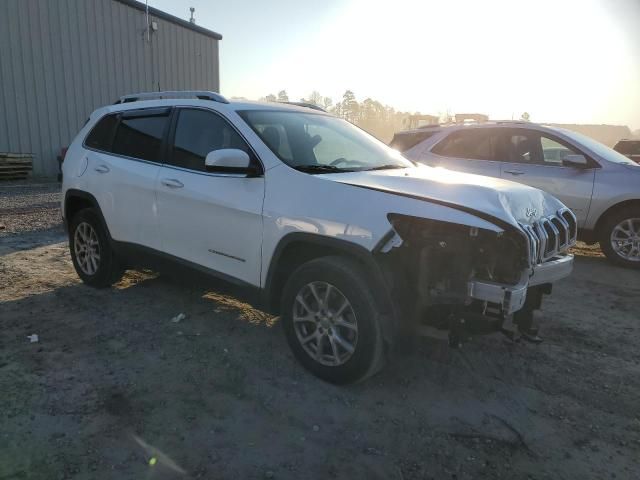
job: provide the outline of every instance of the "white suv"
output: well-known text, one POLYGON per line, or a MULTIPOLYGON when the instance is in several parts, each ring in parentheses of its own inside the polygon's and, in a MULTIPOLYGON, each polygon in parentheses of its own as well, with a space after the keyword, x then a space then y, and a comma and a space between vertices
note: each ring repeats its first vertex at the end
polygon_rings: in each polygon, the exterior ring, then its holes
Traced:
POLYGON ((419 166, 349 123, 318 110, 293 105, 230 102, 213 92, 160 92, 130 95, 94 112, 69 148, 63 167, 63 215, 68 227, 71 257, 78 274, 89 286, 106 287, 119 279, 125 267, 144 265, 159 257, 190 266, 246 287, 260 308, 281 316, 286 336, 295 355, 308 370, 329 382, 344 383, 360 380, 379 370, 396 339, 420 322, 432 329, 448 330, 453 346, 475 333, 501 330, 534 339, 533 312, 551 290, 551 283, 571 273, 573 257, 566 252, 576 239, 576 218, 562 203, 542 191, 511 182, 419 166))

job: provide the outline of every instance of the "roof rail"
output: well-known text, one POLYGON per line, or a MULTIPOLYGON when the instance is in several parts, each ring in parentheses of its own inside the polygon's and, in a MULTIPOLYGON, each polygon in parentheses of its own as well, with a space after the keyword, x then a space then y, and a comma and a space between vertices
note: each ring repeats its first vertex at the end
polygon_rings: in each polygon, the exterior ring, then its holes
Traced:
POLYGON ((287 104, 302 107, 313 109, 319 111, 320 111, 327 113, 325 109, 315 104, 308 102, 298 102, 284 101, 280 101, 276 103, 280 103, 287 104))
POLYGON ((186 90, 184 91, 170 91, 144 92, 125 95, 120 97, 114 104, 118 104, 127 103, 145 100, 179 98, 195 98, 203 100, 208 100, 228 104, 229 102, 226 98, 218 93, 210 91, 192 91, 186 90))
POLYGON ((498 124, 525 124, 530 125, 532 122, 524 120, 495 120, 495 123, 498 124))

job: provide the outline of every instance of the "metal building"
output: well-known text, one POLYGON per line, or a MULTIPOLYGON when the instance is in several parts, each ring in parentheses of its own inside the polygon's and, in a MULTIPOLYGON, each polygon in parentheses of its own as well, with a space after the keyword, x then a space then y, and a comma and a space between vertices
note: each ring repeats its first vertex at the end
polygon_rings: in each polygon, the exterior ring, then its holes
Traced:
POLYGON ((186 89, 219 91, 219 34, 150 7, 147 14, 145 4, 131 0, 1 0, 0 5, 0 152, 30 153, 34 155, 33 174, 51 176, 58 172, 57 156, 63 146, 67 146, 95 108, 115 101, 123 94, 154 90, 181 90, 186 89))

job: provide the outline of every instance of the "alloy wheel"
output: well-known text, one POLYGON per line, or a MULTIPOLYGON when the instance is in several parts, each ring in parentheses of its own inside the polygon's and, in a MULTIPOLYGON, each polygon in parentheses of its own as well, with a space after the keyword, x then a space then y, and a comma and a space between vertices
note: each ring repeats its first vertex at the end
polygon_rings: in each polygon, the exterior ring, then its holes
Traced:
POLYGON ((622 221, 612 229, 610 237, 611 246, 617 255, 628 261, 640 262, 640 218, 629 218, 622 221))
POLYGON ((355 351, 358 339, 358 329, 356 316, 352 305, 342 292, 329 283, 317 281, 304 285, 296 295, 293 308, 293 319, 294 329, 298 340, 306 353, 318 363, 329 366, 338 366, 347 362, 355 351))
POLYGON ((87 222, 82 222, 77 225, 74 235, 74 251, 77 262, 82 272, 88 275, 94 275, 98 270, 100 263, 100 248, 97 234, 94 228, 87 222))

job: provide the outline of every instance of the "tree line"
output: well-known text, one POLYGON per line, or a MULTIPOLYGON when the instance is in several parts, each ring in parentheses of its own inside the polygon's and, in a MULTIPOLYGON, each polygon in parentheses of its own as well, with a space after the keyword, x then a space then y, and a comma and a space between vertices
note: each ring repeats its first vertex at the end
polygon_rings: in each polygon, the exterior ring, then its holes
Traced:
MULTIPOLYGON (((313 91, 306 97, 298 101, 318 105, 334 115, 346 119, 385 142, 389 142, 395 132, 405 129, 404 122, 412 113, 397 111, 392 107, 371 98, 366 98, 359 102, 352 90, 346 90, 341 100, 335 103, 332 98, 322 95, 317 91, 313 91)), ((279 102, 287 102, 291 101, 285 89, 276 94, 270 94, 261 98, 260 101, 279 102)))

